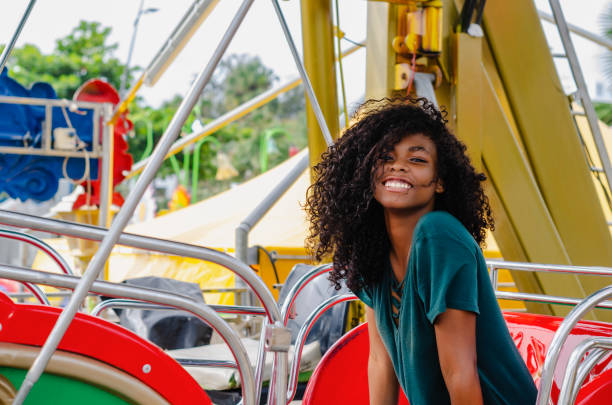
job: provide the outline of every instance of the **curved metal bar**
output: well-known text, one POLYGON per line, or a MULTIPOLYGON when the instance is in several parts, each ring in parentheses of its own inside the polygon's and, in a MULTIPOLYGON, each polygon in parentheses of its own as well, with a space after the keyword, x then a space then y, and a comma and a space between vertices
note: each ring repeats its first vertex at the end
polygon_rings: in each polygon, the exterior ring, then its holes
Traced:
POLYGON ((2 237, 23 242, 34 246, 49 256, 58 266, 64 274, 71 275, 75 275, 68 264, 59 253, 44 241, 31 235, 22 232, 0 229, 0 238, 2 237))
MULTIPOLYGON (((163 305, 154 304, 137 300, 117 299, 112 299, 101 302, 91 310, 90 315, 94 316, 98 316, 105 310, 111 308, 136 309, 157 310, 175 310, 175 308, 163 305)), ((257 307, 241 307, 226 305, 207 305, 216 312, 220 313, 242 315, 265 315, 265 311, 261 308, 257 307)))
MULTIPOLYGON (((194 245, 155 238, 126 233, 119 235, 118 244, 137 248, 193 258, 212 262, 220 265, 231 271, 239 277, 252 289, 262 304, 271 323, 281 320, 280 311, 274 297, 261 278, 246 264, 231 256, 216 250, 194 245)), ((0 223, 13 226, 29 228, 62 235, 91 240, 101 241, 109 230, 104 228, 72 222, 46 218, 8 211, 0 209, 0 223)))
POLYGON ((537 405, 547 405, 550 398, 551 391, 555 368, 557 364, 561 349, 567 337, 578 321, 587 313, 600 302, 612 296, 612 286, 608 286, 592 294, 586 298, 571 311, 560 325, 549 346, 546 356, 542 372, 538 394, 536 402, 537 405))
POLYGON ((27 282, 21 282, 25 287, 29 289, 34 296, 36 298, 37 298, 40 303, 44 305, 51 305, 44 291, 39 287, 35 284, 27 282))
POLYGON ((571 390, 571 398, 570 403, 575 403, 576 398, 579 391, 583 383, 587 376, 595 365, 607 354, 606 350, 600 348, 596 348, 585 358, 578 368, 578 369, 575 381, 571 390))
MULTIPOLYGON (((561 388, 558 403, 560 405, 568 405, 573 403, 572 397, 576 398, 579 388, 575 386, 577 371, 583 358, 588 351, 595 349, 612 349, 612 338, 597 337, 585 340, 581 342, 575 347, 570 356, 561 388)), ((596 353, 597 356, 601 357, 605 352, 601 353, 596 353)), ((591 367, 597 363, 588 362, 591 363, 591 367)), ((588 368, 587 373, 591 370, 588 368)))
POLYGON ((312 327, 321 315, 323 313, 333 306, 342 302, 355 300, 359 299, 353 294, 344 294, 342 295, 332 296, 319 305, 307 318, 299 331, 294 348, 294 356, 289 378, 289 383, 287 391, 287 405, 291 402, 295 396, 296 390, 302 351, 307 337, 312 327))
POLYGON ((330 272, 332 269, 332 265, 328 263, 315 267, 302 276, 289 291, 283 303, 281 310, 281 316, 283 321, 283 325, 286 326, 288 321, 290 312, 297 297, 306 284, 323 274, 330 272))
MULTIPOLYGON (((229 347, 238 365, 242 386, 242 393, 245 404, 250 405, 255 405, 255 392, 253 371, 246 350, 235 331, 209 307, 205 304, 195 302, 191 298, 177 294, 151 289, 101 281, 94 281, 89 290, 96 293, 116 297, 124 297, 166 305, 189 312, 209 325, 220 334, 229 347)), ((73 289, 79 284, 80 279, 73 276, 61 275, 0 264, 0 278, 4 278, 64 288, 73 289)))
POLYGON ((226 368, 230 368, 237 369, 238 367, 236 363, 231 361, 217 360, 192 359, 191 359, 175 358, 178 363, 184 366, 197 367, 203 367, 226 368))

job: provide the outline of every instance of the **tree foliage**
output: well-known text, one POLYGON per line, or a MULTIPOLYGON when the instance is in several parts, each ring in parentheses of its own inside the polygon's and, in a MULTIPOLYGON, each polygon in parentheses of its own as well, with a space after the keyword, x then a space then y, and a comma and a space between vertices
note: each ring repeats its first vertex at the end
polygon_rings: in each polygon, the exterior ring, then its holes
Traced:
MULTIPOLYGON (((200 146, 199 188, 198 197, 203 198, 215 194, 229 187, 230 183, 240 183, 262 172, 261 161, 261 146, 266 147, 269 167, 273 167, 289 157, 289 150, 292 146, 300 149, 306 146, 305 102, 303 89, 298 87, 282 95, 236 121, 210 135, 220 142, 205 142, 200 146), (236 178, 223 181, 216 181, 218 153, 223 153, 229 156, 232 164, 239 174, 236 178), (274 134, 261 141, 270 129, 275 129, 274 134)), ((257 56, 243 55, 230 55, 221 61, 213 77, 203 92, 194 110, 183 128, 183 135, 190 134, 192 125, 198 119, 203 127, 208 123, 260 94, 276 84, 278 80, 272 69, 265 66, 257 56)), ((182 100, 181 96, 176 96, 156 109, 149 107, 133 108, 132 118, 135 123, 135 136, 129 141, 131 150, 144 150, 147 142, 147 132, 151 127, 155 143, 160 138, 182 100)), ((178 165, 182 169, 187 158, 193 160, 193 146, 177 155, 178 165)), ((175 172, 168 160, 161 169, 163 174, 169 174, 175 172)), ((181 170, 180 176, 184 179, 191 178, 181 170)))
POLYGON ((14 49, 7 63, 10 75, 26 87, 37 81, 44 81, 52 84, 60 98, 71 98, 76 89, 86 81, 92 78, 103 78, 118 89, 125 68, 124 64, 114 56, 117 44, 109 44, 108 39, 111 29, 96 22, 81 21, 66 37, 57 40, 55 48, 51 54, 45 55, 35 45, 27 44, 20 48, 14 49))

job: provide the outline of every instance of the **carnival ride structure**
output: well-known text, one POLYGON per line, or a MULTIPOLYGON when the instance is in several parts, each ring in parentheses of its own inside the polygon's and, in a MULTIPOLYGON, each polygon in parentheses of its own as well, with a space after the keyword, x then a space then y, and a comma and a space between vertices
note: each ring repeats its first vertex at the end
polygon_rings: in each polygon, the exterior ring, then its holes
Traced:
MULTIPOLYGON (((28 128, 32 141, 2 153, 41 154, 36 145, 49 156, 88 158, 85 151, 55 151, 54 112, 58 108, 70 128, 63 111, 93 110, 91 154, 103 139, 100 169, 100 227, 0 210, 0 223, 101 242, 82 277, 0 265, 0 277, 25 282, 43 304, 46 296, 36 285, 48 285, 74 290, 63 310, 44 305, 18 304, 0 295, 0 400, 14 404, 48 402, 57 396, 60 403, 78 403, 84 394, 100 403, 210 403, 210 399, 180 364, 187 366, 237 368, 243 404, 259 404, 266 355, 274 357, 267 403, 288 403, 294 398, 302 348, 313 324, 330 306, 357 299, 353 294, 333 295, 321 303, 306 319, 298 333, 290 369, 288 358, 292 338, 287 326, 296 298, 307 285, 330 270, 330 265, 314 266, 291 287, 282 303, 276 301, 268 286, 248 265, 248 233, 309 164, 315 162, 339 130, 335 79, 331 7, 330 1, 303 2, 304 59, 302 63, 277 0, 271 0, 309 98, 309 159, 301 158, 299 165, 262 200, 241 224, 236 234, 235 257, 211 248, 122 232, 164 158, 217 129, 219 122, 174 143, 181 128, 254 0, 243 1, 212 57, 195 80, 154 151, 145 163, 134 165, 133 171, 143 171, 111 224, 108 212, 113 197, 112 132, 139 87, 159 74, 211 10, 218 1, 196 1, 173 34, 174 46, 165 46, 124 100, 72 107, 64 100, 25 103, 44 106, 44 116, 39 109, 24 110, 39 120, 28 128), (214 262, 233 271, 252 292, 241 305, 206 305, 176 293, 97 280, 115 244, 214 262), (227 343, 235 361, 176 359, 121 327, 79 311, 88 292, 121 299, 102 305, 127 308, 181 309, 209 324, 227 343), (242 340, 218 313, 263 317, 256 362, 250 360, 242 340)), ((366 90, 368 98, 413 90, 439 104, 452 106, 449 123, 468 146, 472 160, 489 176, 488 192, 498 220, 495 236, 505 261, 487 261, 497 298, 526 301, 527 309, 540 314, 505 313, 505 318, 520 351, 539 386, 538 404, 559 403, 606 404, 612 387, 609 368, 612 329, 609 312, 594 312, 597 321, 579 321, 593 308, 612 308, 607 300, 612 294, 605 277, 612 275, 612 244, 609 226, 610 206, 600 204, 600 197, 610 193, 610 162, 558 0, 549 0, 578 89, 570 99, 562 92, 534 5, 529 1, 428 1, 369 2, 368 7, 366 90), (498 274, 509 269, 521 292, 499 291, 498 274), (573 117, 584 113, 591 133, 579 132, 573 117), (546 314, 564 314, 566 305, 576 305, 565 318, 546 314), (582 111, 572 110, 572 101, 580 102, 582 111), (567 184, 573 184, 574 196, 567 195, 567 184), (552 266, 525 262, 561 263, 552 266)), ((367 399, 365 366, 368 339, 362 325, 341 338, 323 358, 311 378, 304 397, 304 403, 365 403, 367 399)), ((69 273, 63 261, 46 244, 20 232, 6 232, 0 235, 39 247, 69 273)), ((238 117, 279 93, 277 88, 239 107, 238 117)), ((35 0, 31 1, 11 44, 19 33, 35 0)), ((0 60, 2 68, 13 45, 7 46, 0 60)), ((0 99, 3 104, 24 104, 24 100, 0 99)), ((84 94, 99 94, 97 89, 84 94)))

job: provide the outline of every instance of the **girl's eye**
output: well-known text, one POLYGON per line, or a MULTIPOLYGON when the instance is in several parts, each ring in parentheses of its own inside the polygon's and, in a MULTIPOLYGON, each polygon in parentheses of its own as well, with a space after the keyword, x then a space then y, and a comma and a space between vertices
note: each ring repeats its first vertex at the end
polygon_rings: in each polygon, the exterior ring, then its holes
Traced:
POLYGON ((384 162, 388 162, 393 160, 393 157, 390 155, 388 154, 386 154, 381 156, 381 160, 384 162))
POLYGON ((423 159, 417 157, 414 157, 410 158, 410 161, 418 163, 427 163, 427 161, 423 159))

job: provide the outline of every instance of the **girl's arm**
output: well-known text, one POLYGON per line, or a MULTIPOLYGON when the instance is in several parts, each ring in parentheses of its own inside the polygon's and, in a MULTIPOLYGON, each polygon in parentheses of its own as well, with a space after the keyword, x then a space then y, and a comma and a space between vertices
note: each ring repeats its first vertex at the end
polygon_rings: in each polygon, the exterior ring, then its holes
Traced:
POLYGON ((476 341, 475 333, 476 327, 476 313, 450 308, 436 318, 434 326, 440 365, 444 380, 449 393, 452 405, 483 405, 482 395, 477 368, 476 341))
POLYGON ((398 401, 398 396, 399 384, 389 356, 379 334, 376 324, 374 312, 372 308, 366 306, 366 319, 368 323, 369 340, 370 346, 368 365, 368 380, 370 405, 397 405, 398 401))

